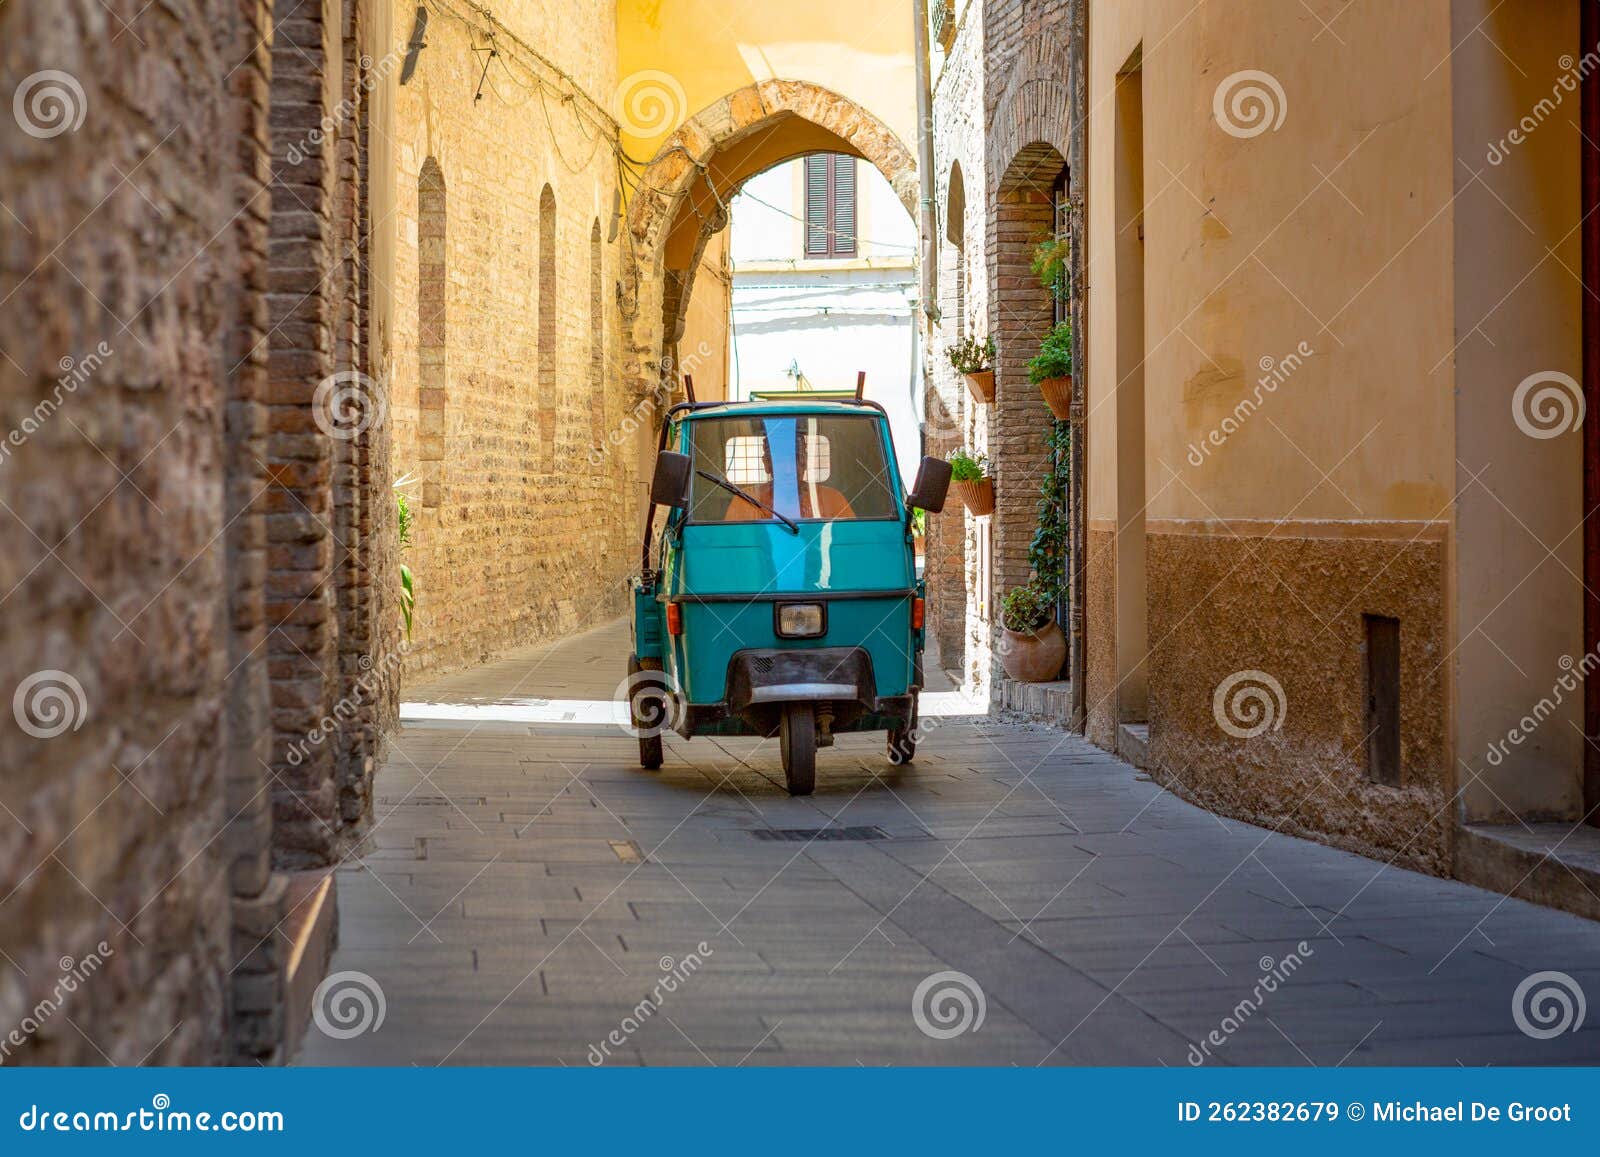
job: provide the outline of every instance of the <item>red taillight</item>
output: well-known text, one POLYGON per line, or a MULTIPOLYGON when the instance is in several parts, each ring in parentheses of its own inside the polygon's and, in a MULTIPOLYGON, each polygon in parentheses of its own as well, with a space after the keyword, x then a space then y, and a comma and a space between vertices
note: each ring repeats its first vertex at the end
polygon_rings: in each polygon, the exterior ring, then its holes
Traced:
POLYGON ((925 599, 918 597, 913 599, 911 615, 911 625, 914 630, 920 630, 924 628, 925 614, 925 599))
POLYGON ((667 629, 672 636, 680 636, 682 632, 682 614, 681 605, 676 603, 668 603, 666 612, 667 629))

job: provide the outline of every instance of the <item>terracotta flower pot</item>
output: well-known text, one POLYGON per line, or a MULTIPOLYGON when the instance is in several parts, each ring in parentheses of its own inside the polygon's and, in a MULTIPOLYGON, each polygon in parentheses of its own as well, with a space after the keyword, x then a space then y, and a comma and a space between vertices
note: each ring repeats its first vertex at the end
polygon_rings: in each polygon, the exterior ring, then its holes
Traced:
POLYGON ((1054 418, 1059 421, 1069 419, 1072 398, 1073 378, 1069 375, 1043 379, 1038 385, 1054 418))
POLYGON ((969 390, 974 401, 980 404, 988 404, 993 403, 995 396, 995 375, 993 370, 965 374, 969 390))
POLYGON ((1008 677, 1017 682, 1042 682, 1056 680, 1066 656, 1067 644, 1060 626, 1053 621, 1036 632, 1017 632, 1003 627, 997 648, 1002 664, 1008 677))
POLYGON ((951 481, 950 486, 951 490, 972 515, 980 517, 992 514, 995 508, 995 502, 992 478, 985 477, 975 480, 951 481))

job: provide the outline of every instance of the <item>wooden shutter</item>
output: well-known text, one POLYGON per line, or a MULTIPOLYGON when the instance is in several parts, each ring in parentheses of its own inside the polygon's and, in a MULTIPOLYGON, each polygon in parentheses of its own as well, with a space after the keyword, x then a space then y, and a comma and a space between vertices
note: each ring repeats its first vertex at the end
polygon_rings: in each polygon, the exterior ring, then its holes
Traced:
POLYGON ((812 154, 804 158, 805 192, 805 257, 854 257, 857 252, 857 207, 856 158, 835 154, 812 154))
POLYGON ((829 178, 830 157, 824 153, 805 156, 805 255, 810 256, 829 256, 830 227, 829 218, 831 186, 829 178))
POLYGON ((847 155, 833 155, 829 158, 833 166, 832 256, 853 257, 857 250, 856 167, 855 158, 847 155))

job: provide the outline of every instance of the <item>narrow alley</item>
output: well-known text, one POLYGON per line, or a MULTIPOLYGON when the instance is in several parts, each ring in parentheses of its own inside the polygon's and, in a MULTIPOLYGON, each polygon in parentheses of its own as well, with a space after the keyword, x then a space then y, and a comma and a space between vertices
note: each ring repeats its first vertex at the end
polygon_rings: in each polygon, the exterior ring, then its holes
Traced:
MULTIPOLYGON (((1254 1094, 1239 1067, 1441 1066, 1600 1066, 1600 0, 134 0, 0 0, 0 706, 0 958, 0 1070, 224 1069, 297 1086, 322 1066, 432 1070, 506 1065, 531 1099, 597 1068, 931 1066, 1140 1067, 1117 1111, 1138 1117, 1162 1080, 1168 1129, 1203 1097, 1254 1094)), ((585 1086, 664 1085, 662 1074, 610 1073, 585 1086)), ((1349 1113, 1358 1086, 1302 1089, 1349 1113)), ((1046 1072, 1081 1094, 1112 1075, 1046 1072)))
POLYGON ((1533 969, 1562 968, 1591 991, 1600 986, 1600 927, 1583 919, 1217 817, 1171 796, 1129 765, 1059 730, 987 720, 953 692, 929 694, 937 714, 912 767, 891 767, 878 736, 843 736, 819 757, 816 795, 788 797, 773 740, 670 739, 660 773, 639 769, 636 744, 610 713, 628 633, 619 623, 412 689, 377 785, 377 811, 368 852, 338 869, 339 932, 328 1017, 345 1005, 353 1032, 309 1032, 299 1064, 619 1064, 623 1065, 1010 1064, 1179 1065, 1544 1064, 1600 1062, 1600 1024, 1548 1041, 1519 1032, 1508 996, 1533 969))

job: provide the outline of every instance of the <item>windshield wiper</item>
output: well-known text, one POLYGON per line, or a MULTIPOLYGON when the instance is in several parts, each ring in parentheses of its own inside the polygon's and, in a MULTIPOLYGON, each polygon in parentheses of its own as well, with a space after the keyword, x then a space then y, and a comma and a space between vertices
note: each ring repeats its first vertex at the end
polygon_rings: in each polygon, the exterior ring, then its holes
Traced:
POLYGON ((698 475, 742 498, 751 504, 771 514, 780 521, 793 533, 798 535, 799 529, 796 523, 725 478, 704 470, 695 470, 698 475))

